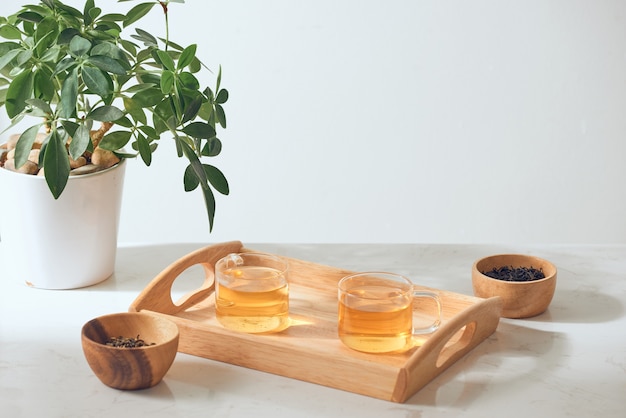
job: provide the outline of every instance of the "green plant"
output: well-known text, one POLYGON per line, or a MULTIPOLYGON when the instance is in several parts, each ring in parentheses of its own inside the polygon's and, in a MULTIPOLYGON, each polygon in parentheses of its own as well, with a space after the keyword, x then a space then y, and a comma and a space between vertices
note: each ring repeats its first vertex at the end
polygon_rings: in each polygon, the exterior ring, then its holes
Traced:
POLYGON ((70 173, 70 161, 99 149, 121 158, 140 156, 144 163, 149 166, 161 135, 168 134, 175 140, 178 157, 187 157, 189 164, 183 174, 183 182, 186 192, 200 187, 203 193, 211 231, 215 213, 215 198, 212 190, 225 194, 229 194, 229 184, 219 168, 202 161, 207 157, 217 156, 223 148, 216 131, 217 126, 227 127, 223 105, 228 99, 228 91, 220 86, 221 66, 217 74, 215 89, 201 87, 197 74, 205 68, 196 55, 196 44, 183 47, 169 40, 169 3, 184 3, 183 0, 153 1, 137 4, 125 13, 105 13, 91 0, 86 0, 82 11, 56 0, 42 0, 36 5, 27 5, 13 15, 0 18, 0 36, 7 40, 0 44, 0 104, 4 106, 13 126, 29 115, 37 117, 40 121, 22 132, 15 149, 15 164, 18 168, 25 163, 38 133, 43 130, 47 135, 41 148, 38 166, 43 167, 47 184, 53 196, 58 199, 65 187, 70 173), (126 28, 138 22, 155 7, 161 8, 165 17, 166 37, 156 37, 138 27, 128 38, 122 37, 126 28))

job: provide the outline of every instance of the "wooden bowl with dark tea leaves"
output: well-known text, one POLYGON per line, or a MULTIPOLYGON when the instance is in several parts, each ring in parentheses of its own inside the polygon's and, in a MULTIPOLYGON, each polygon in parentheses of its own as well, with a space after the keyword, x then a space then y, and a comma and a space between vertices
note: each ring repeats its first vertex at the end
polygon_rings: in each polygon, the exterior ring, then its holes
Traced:
POLYGON ((546 311, 553 297, 556 286, 557 268, 550 262, 538 257, 520 254, 500 254, 482 258, 476 261, 472 268, 472 282, 474 294, 479 297, 486 298, 497 296, 502 297, 503 307, 502 316, 508 318, 524 318, 536 316, 546 311))
POLYGON ((172 365, 178 349, 179 333, 177 325, 171 320, 155 315, 138 312, 125 312, 102 316, 91 320, 83 326, 81 336, 83 351, 89 365, 98 378, 106 385, 117 389, 130 390, 149 388, 159 383, 172 365))

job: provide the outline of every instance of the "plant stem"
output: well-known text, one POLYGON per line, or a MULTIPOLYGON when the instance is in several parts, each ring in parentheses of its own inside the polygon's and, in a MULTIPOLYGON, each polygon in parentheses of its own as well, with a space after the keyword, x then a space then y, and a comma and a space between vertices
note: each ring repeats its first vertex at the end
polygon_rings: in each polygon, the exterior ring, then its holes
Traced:
POLYGON ((99 129, 92 134, 91 137, 93 143, 94 149, 98 146, 100 142, 103 138, 106 133, 110 130, 114 123, 110 122, 102 122, 102 123, 99 129))
POLYGON ((165 51, 168 51, 169 41, 169 28, 168 7, 168 2, 166 1, 159 1, 159 2, 162 7, 164 12, 165 22, 165 29, 166 33, 165 38, 165 51))

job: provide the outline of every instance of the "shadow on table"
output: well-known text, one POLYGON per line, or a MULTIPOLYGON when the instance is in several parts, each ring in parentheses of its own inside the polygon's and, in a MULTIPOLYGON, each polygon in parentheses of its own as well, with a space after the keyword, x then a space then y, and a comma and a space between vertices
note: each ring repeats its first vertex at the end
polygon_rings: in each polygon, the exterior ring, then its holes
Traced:
MULTIPOLYGON (((464 410, 486 396, 506 396, 508 392, 524 391, 528 384, 528 376, 548 375, 568 353, 568 342, 561 333, 542 331, 502 321, 497 332, 436 378, 404 404, 397 404, 353 394, 361 403, 368 404, 372 411, 396 411, 414 412, 421 407, 440 407, 464 410)), ((253 399, 258 391, 259 378, 258 371, 242 368, 233 369, 230 365, 210 360, 198 362, 183 355, 177 358, 164 380, 172 386, 184 383, 188 397, 201 396, 206 399, 226 393, 253 399)), ((339 391, 312 384, 305 394, 291 387, 290 379, 280 377, 275 383, 277 390, 270 396, 285 406, 292 403, 294 408, 318 408, 317 402, 321 396, 345 398, 347 392, 339 391)))
MULTIPOLYGON (((115 271, 113 275, 99 284, 85 289, 92 291, 109 291, 113 292, 124 291, 132 292, 138 295, 155 277, 171 264, 188 254, 207 245, 200 243, 179 243, 175 244, 147 245, 120 247, 117 252, 115 271)), ((201 286, 204 280, 204 272, 201 266, 197 265, 189 268, 174 282, 172 296, 177 297, 201 286)))
POLYGON ((568 350, 568 343, 562 333, 537 330, 502 321, 494 334, 436 378, 406 402, 407 404, 420 405, 443 406, 463 409, 480 399, 483 392, 490 391, 489 397, 493 397, 493 392, 523 390, 529 381, 523 377, 530 375, 549 374, 568 350))
POLYGON ((613 296, 592 290, 583 290, 559 289, 557 284, 557 290, 549 308, 545 313, 534 318, 529 318, 526 320, 541 322, 570 323, 599 323, 612 321, 624 316, 625 309, 623 303, 618 299, 613 296))

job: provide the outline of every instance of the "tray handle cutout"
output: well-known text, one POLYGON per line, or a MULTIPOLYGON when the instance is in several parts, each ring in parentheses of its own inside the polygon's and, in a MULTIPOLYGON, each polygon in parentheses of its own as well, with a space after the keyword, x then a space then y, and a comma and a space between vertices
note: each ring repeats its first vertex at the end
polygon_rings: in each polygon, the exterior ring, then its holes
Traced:
POLYGON ((402 372, 392 396, 396 402, 402 402, 422 388, 434 378, 483 341, 495 331, 498 325, 502 309, 502 303, 500 297, 493 297, 471 306, 453 318, 430 336, 420 348, 416 350, 402 372), (450 345, 451 339, 461 331, 461 337, 450 345))
POLYGON ((135 311, 148 310, 165 314, 174 315, 189 308, 203 300, 213 293, 215 285, 214 280, 214 265, 221 258, 231 253, 240 252, 244 246, 239 240, 212 245, 194 251, 175 261, 158 274, 139 295, 131 305, 128 311, 135 311), (205 279, 201 287, 188 293, 175 302, 172 299, 172 287, 175 280, 188 268, 198 264, 204 268, 205 279))

